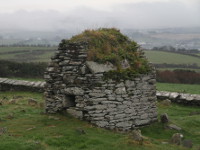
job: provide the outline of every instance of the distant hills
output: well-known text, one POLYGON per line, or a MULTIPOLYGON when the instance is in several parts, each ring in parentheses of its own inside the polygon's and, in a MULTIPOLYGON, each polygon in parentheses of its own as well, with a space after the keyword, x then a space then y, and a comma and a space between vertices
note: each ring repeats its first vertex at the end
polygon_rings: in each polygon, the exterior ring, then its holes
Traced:
MULTIPOLYGON (((138 43, 144 48, 149 49, 160 46, 168 45, 172 46, 176 48, 195 49, 200 49, 200 27, 195 27, 193 28, 176 28, 154 29, 143 29, 138 30, 136 29, 121 29, 121 32, 125 34, 133 40, 134 40, 138 43)), ((40 31, 27 31, 29 30, 23 31, 16 30, 10 31, 5 31, 5 30, 0 32, 0 45, 10 45, 14 44, 25 45, 38 45, 36 44, 42 45, 40 44, 47 45, 58 45, 59 42, 63 39, 69 38, 74 35, 79 33, 83 31, 79 30, 74 31, 76 30, 65 29, 67 30, 51 31, 52 32, 44 31, 46 32, 40 31)))

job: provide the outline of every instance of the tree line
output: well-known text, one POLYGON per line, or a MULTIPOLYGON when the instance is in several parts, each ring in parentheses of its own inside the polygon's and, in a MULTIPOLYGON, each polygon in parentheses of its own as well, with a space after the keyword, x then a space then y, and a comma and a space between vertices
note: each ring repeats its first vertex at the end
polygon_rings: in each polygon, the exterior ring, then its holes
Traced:
POLYGON ((196 49, 191 49, 179 48, 175 48, 171 46, 164 46, 160 47, 155 47, 150 50, 160 51, 169 52, 176 53, 180 54, 187 55, 195 57, 200 58, 200 56, 198 55, 200 52, 200 50, 196 49))
MULTIPOLYGON (((28 63, 22 62, 22 63, 10 61, 2 60, 0 60, 0 77, 12 77, 31 78, 43 78, 43 76, 48 64, 43 62, 34 63, 32 62, 28 63)), ((200 73, 194 71, 188 70, 182 70, 178 69, 179 70, 168 71, 170 70, 161 71, 157 71, 156 73, 158 83, 159 82, 172 83, 176 83, 195 84, 200 84, 200 73)))
POLYGON ((41 62, 35 63, 29 62, 31 63, 27 63, 21 62, 23 63, 8 61, 4 60, 0 60, 0 77, 14 77, 31 78, 43 78, 43 75, 45 70, 47 66, 47 63, 41 62))
POLYGON ((175 48, 172 46, 162 46, 160 47, 153 47, 152 50, 167 51, 172 52, 176 52, 190 54, 196 54, 200 53, 200 51, 197 49, 193 49, 179 48, 175 48))
POLYGON ((200 73, 194 71, 188 70, 183 70, 177 69, 179 70, 169 71, 170 70, 162 71, 157 71, 157 81, 159 82, 172 83, 176 83, 193 84, 200 84, 200 73))
POLYGON ((58 45, 43 44, 22 44, 16 43, 18 44, 1 44, 0 47, 54 47, 58 45))

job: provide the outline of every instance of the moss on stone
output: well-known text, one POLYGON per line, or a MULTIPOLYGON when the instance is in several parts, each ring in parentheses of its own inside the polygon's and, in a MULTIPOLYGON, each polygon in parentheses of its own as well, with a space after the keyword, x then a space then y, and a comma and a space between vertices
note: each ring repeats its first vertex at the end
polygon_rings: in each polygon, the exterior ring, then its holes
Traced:
POLYGON ((105 74, 108 78, 117 79, 119 78, 124 79, 129 79, 133 77, 138 74, 144 74, 148 73, 151 69, 148 64, 147 60, 143 57, 143 53, 139 50, 139 46, 135 41, 131 41, 128 37, 124 35, 118 30, 114 28, 101 28, 97 30, 86 30, 82 33, 73 37, 69 40, 63 40, 59 45, 61 49, 66 45, 71 42, 87 42, 88 44, 88 53, 87 60, 92 61, 94 61, 100 63, 104 63, 109 62, 113 64, 117 69, 118 70, 112 71, 111 71, 105 74))

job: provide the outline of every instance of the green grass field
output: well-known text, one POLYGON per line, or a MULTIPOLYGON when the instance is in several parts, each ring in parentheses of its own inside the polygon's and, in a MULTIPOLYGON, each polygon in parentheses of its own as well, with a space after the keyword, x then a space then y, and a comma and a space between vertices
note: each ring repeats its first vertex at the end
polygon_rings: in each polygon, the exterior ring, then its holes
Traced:
MULTIPOLYGON (((0 47, 0 59, 17 61, 30 62, 46 62, 50 61, 50 57, 53 56, 54 52, 55 51, 52 51, 57 49, 57 47, 0 47)), ((179 54, 167 52, 155 51, 145 51, 145 55, 146 55, 150 62, 160 64, 164 63, 173 64, 192 64, 196 63, 199 67, 200 65, 200 59, 195 57, 179 54)))
POLYGON ((193 69, 189 68, 191 69, 185 68, 157 68, 157 70, 162 71, 170 70, 169 71, 177 70, 181 69, 182 70, 188 70, 198 72, 200 72, 200 69, 193 69))
POLYGON ((150 62, 158 64, 164 64, 162 63, 173 64, 189 64, 191 65, 195 63, 199 66, 200 66, 200 59, 196 57, 189 56, 181 54, 167 52, 157 51, 145 51, 145 55, 146 55, 150 62))
POLYGON ((53 56, 54 52, 57 48, 58 47, 0 47, 0 59, 4 60, 8 60, 20 62, 48 62, 50 61, 50 57, 53 56))
POLYGON ((56 47, 47 47, 37 46, 39 47, 35 46, 31 46, 19 47, 21 46, 17 47, 19 46, 13 47, 15 46, 12 46, 8 47, 0 47, 0 53, 11 52, 15 52, 27 50, 27 51, 42 50, 49 50, 56 49, 56 47))
POLYGON ((184 93, 199 94, 200 94, 200 85, 198 84, 194 85, 196 84, 182 84, 166 83, 158 83, 158 81, 156 85, 157 89, 157 90, 162 91, 178 92, 184 93))
MULTIPOLYGON (((165 129, 163 125, 159 122, 153 124, 147 127, 141 128, 142 133, 145 138, 144 142, 140 144, 132 139, 131 132, 126 133, 122 133, 99 128, 87 123, 87 122, 76 119, 67 114, 63 115, 51 115, 43 114, 43 108, 40 106, 31 106, 26 103, 29 98, 33 98, 40 102, 44 101, 42 94, 25 92, 0 92, 0 98, 3 102, 0 113, 0 128, 6 128, 8 131, 0 136, 0 150, 72 150, 123 150, 187 150, 185 148, 167 143, 172 135, 178 131, 165 129), (16 104, 9 104, 8 101, 14 98, 17 100, 16 104), (80 129, 85 131, 86 134, 80 134, 80 129), (11 118, 8 116, 14 116, 11 118)), ((184 136, 185 139, 191 139, 195 145, 191 150, 196 150, 200 147, 199 143, 200 139, 200 119, 199 115, 190 116, 189 113, 196 111, 200 111, 200 107, 189 107, 176 105, 174 104, 170 106, 163 106, 158 102, 158 110, 159 114, 166 112, 169 114, 171 123, 174 123, 184 129, 180 131, 184 136)))

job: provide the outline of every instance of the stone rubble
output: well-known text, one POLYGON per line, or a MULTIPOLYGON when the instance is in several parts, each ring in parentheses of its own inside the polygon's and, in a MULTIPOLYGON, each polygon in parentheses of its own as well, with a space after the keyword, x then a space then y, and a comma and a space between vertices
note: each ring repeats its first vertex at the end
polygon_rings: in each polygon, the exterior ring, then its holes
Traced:
POLYGON ((167 128, 175 130, 180 131, 182 130, 182 128, 177 126, 178 125, 172 124, 170 124, 165 127, 167 128))
POLYGON ((169 118, 167 113, 163 113, 165 114, 161 114, 160 117, 161 123, 168 123, 169 122, 169 118))
POLYGON ((173 144, 177 145, 181 145, 183 137, 184 136, 180 133, 176 133, 172 135, 174 136, 171 137, 170 143, 173 144))
POLYGON ((186 139, 182 141, 182 146, 188 148, 192 148, 193 147, 193 143, 192 140, 188 140, 186 139))

